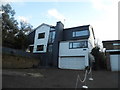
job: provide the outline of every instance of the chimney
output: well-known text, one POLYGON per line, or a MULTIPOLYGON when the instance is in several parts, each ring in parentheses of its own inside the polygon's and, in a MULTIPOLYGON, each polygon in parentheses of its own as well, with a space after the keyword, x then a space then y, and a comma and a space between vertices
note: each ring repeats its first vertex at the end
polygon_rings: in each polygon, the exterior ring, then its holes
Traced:
POLYGON ((58 21, 56 25, 57 29, 64 29, 64 24, 60 21, 58 21))

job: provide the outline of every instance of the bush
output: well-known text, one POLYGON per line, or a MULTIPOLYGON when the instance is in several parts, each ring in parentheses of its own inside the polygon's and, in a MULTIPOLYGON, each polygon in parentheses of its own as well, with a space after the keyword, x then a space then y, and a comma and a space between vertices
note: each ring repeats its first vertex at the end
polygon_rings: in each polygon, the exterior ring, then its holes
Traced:
POLYGON ((95 70, 98 69, 96 70, 101 69, 106 69, 106 57, 104 52, 100 52, 99 50, 101 49, 98 47, 94 47, 96 48, 93 48, 91 53, 95 58, 94 68, 95 70))

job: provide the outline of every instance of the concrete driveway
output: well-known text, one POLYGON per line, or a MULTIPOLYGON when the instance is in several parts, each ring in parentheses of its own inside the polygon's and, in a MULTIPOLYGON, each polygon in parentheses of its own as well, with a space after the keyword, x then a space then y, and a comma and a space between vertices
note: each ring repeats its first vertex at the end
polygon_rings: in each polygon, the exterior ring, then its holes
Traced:
MULTIPOLYGON (((57 69, 53 69, 47 68, 49 69, 4 69, 2 75, 2 88, 75 88, 76 84, 77 76, 79 74, 81 79, 85 78, 84 77, 84 71, 74 70, 69 70, 57 69)), ((104 71, 93 71, 93 81, 89 81, 87 76, 86 82, 86 85, 90 88, 118 88, 118 72, 104 71)), ((81 83, 79 80, 77 88, 82 88, 82 87, 85 83, 81 83)))

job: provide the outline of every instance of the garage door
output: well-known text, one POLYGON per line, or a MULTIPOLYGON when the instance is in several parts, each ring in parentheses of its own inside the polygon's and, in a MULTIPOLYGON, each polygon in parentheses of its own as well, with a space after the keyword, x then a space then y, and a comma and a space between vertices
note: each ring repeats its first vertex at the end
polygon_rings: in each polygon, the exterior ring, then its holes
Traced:
POLYGON ((114 55, 110 55, 110 59, 111 69, 113 71, 120 71, 120 63, 119 58, 120 60, 120 55, 118 54, 112 54, 114 55))
POLYGON ((84 70, 85 68, 85 57, 63 57, 59 58, 59 68, 68 69, 77 69, 84 70))

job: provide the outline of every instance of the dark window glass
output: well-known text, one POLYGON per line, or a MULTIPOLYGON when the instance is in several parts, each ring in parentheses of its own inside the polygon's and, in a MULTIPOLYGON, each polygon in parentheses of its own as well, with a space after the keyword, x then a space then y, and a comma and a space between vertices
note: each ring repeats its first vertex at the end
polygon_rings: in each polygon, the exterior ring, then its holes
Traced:
POLYGON ((52 46, 54 45, 49 45, 48 48, 48 52, 52 52, 52 46))
POLYGON ((88 45, 87 41, 79 41, 75 42, 71 42, 69 43, 69 47, 70 49, 79 48, 87 48, 88 46, 88 45))
POLYGON ((88 30, 84 30, 82 31, 74 31, 73 33, 73 37, 85 36, 88 35, 88 30))
POLYGON ((43 51, 44 49, 44 45, 37 45, 37 51, 43 51))
POLYGON ((33 46, 29 46, 30 53, 31 52, 33 52, 33 46))
POLYGON ((45 33, 39 33, 38 35, 38 39, 45 38, 45 33))
POLYGON ((53 32, 50 32, 49 37, 49 43, 53 43, 55 38, 55 31, 51 31, 53 32))

